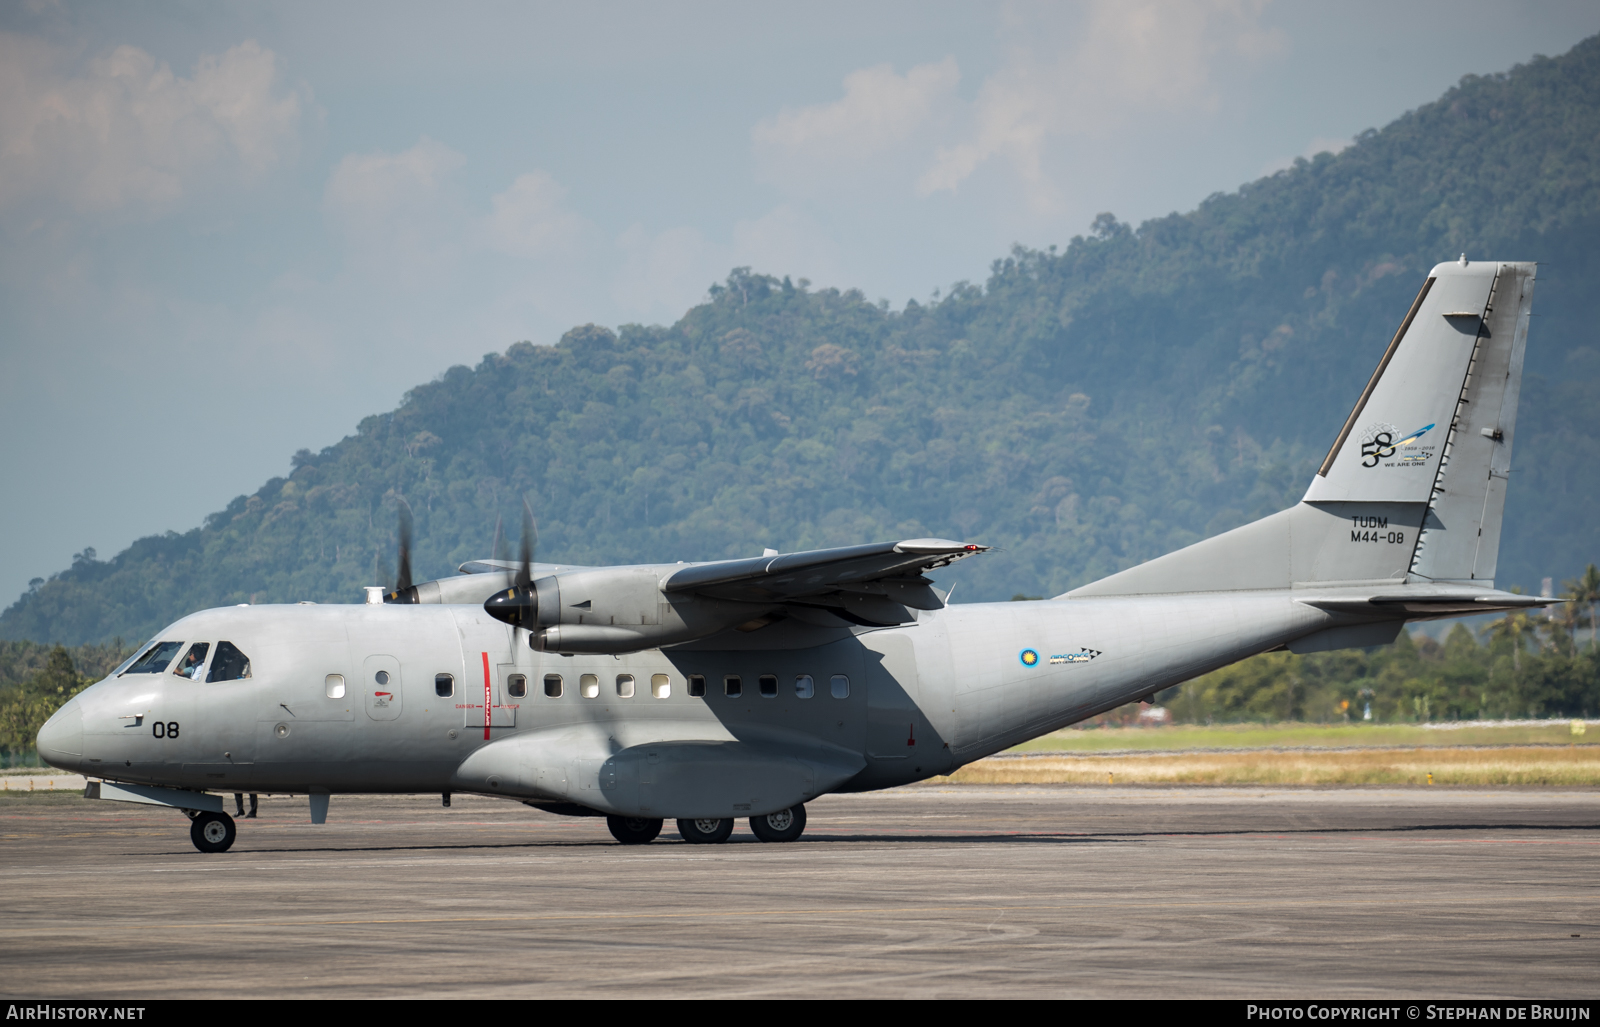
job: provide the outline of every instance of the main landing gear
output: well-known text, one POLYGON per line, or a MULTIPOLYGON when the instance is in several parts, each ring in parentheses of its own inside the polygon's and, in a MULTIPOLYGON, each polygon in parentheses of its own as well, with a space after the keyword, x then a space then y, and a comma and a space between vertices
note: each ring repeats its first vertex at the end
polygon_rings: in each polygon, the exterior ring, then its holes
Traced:
POLYGON ((235 841, 237 832, 234 820, 225 813, 203 811, 197 812, 187 811, 191 816, 191 840, 198 850, 205 853, 219 853, 227 851, 235 841))
POLYGON ((634 818, 610 815, 606 817, 608 829, 618 841, 625 845, 645 844, 654 840, 660 833, 664 821, 660 819, 634 818))
POLYGON ((805 829, 806 820, 804 804, 798 804, 790 808, 762 816, 749 818, 749 826, 758 839, 764 842, 787 842, 797 840, 805 829))
MULTIPOLYGON (((788 842, 800 838, 806 824, 806 814, 803 804, 769 814, 750 818, 749 826, 759 840, 765 842, 788 842)), ((684 842, 695 844, 715 844, 727 841, 733 832, 736 822, 731 818, 693 818, 676 820, 677 831, 684 842)), ((607 816, 607 824, 614 837, 623 844, 645 844, 657 838, 663 826, 663 820, 607 816)))

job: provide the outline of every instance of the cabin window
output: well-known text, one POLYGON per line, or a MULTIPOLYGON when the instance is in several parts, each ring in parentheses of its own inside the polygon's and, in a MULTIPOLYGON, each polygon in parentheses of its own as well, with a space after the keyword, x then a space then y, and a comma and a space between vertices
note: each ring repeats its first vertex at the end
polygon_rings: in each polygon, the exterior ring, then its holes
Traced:
POLYGON ((510 697, 517 698, 526 697, 528 688, 526 675, 520 674, 512 674, 506 678, 507 691, 510 697))
POLYGON ((849 697, 850 683, 847 675, 833 675, 830 679, 830 691, 833 698, 838 699, 844 699, 849 697))
POLYGON ((688 675, 688 694, 692 697, 704 697, 706 694, 706 683, 704 675, 688 675))
POLYGON ((133 674, 140 673, 159 673, 165 670, 184 646, 181 641, 162 641, 154 644, 137 660, 131 665, 125 673, 133 674))
POLYGON ((558 698, 563 695, 564 682, 561 674, 548 674, 542 679, 545 697, 558 698))
POLYGON ((198 680, 203 670, 210 647, 209 643, 200 642, 192 645, 182 658, 174 667, 172 673, 177 676, 198 680))
POLYGON ((653 697, 659 699, 669 698, 671 693, 670 675, 658 673, 651 676, 651 692, 653 697))
POLYGON ((758 684, 760 693, 763 698, 776 698, 778 690, 778 678, 774 675, 761 675, 758 679, 758 684))
POLYGON ((213 659, 207 682, 216 682, 247 679, 251 678, 251 660, 230 641, 220 641, 213 659))
POLYGON ((736 698, 740 697, 742 693, 742 681, 740 677, 736 675, 730 675, 724 677, 724 690, 726 696, 736 698))
POLYGON ((794 684, 796 697, 800 699, 808 699, 813 697, 814 693, 814 682, 812 677, 808 675, 800 675, 795 678, 794 684))
POLYGON ((435 678, 435 688, 436 696, 441 697, 451 697, 453 694, 454 682, 453 675, 446 673, 436 673, 435 678))
POLYGON ((582 674, 580 677, 580 693, 582 697, 591 699, 597 698, 599 691, 598 676, 594 674, 582 674))
MULTIPOLYGON (((330 674, 325 676, 325 694, 327 698, 339 699, 345 697, 346 685, 343 674, 330 674)), ((450 694, 446 692, 441 694, 450 694)))
POLYGON ((618 674, 615 680, 616 693, 618 697, 629 698, 633 697, 635 693, 635 677, 630 674, 618 674))

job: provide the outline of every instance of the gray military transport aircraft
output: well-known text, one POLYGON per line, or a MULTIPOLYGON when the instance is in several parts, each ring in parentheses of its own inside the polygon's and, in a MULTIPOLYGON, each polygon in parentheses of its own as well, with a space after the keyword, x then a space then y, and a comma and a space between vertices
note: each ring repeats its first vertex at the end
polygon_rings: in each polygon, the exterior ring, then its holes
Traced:
POLYGON ((189 814, 193 844, 203 852, 227 851, 237 834, 217 791, 308 794, 312 823, 324 823, 332 794, 461 792, 508 797, 556 814, 603 817, 620 843, 649 843, 671 817, 685 842, 724 842, 742 817, 762 842, 798 839, 809 800, 830 792, 880 789, 931 777, 1262 651, 1306 652, 1390 643, 1406 622, 1548 604, 1493 587, 1536 265, 1465 259, 1432 270, 1298 505, 1043 602, 948 605, 924 573, 986 550, 980 545, 925 538, 708 563, 591 567, 533 564, 526 510, 521 560, 466 563, 462 575, 411 585, 404 529, 399 585, 390 592, 369 588, 367 604, 249 606, 201 611, 173 623, 117 670, 70 701, 41 728, 36 748, 47 763, 90 776, 87 796, 169 806, 189 814))

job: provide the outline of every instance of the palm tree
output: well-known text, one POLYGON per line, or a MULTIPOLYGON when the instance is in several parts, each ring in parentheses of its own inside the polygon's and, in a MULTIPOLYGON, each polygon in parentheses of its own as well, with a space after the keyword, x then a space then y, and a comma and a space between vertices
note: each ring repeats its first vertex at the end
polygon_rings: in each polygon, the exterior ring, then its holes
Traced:
POLYGON ((1564 583, 1568 591, 1563 597, 1574 603, 1587 604, 1589 612, 1588 620, 1591 631, 1591 650, 1596 646, 1597 607, 1600 603, 1600 571, 1594 563, 1590 563, 1581 577, 1564 583))
POLYGON ((1568 643, 1569 656, 1576 658, 1576 632, 1583 619, 1577 603, 1568 600, 1554 607, 1542 620, 1548 627, 1552 648, 1559 649, 1559 642, 1564 639, 1568 643))
POLYGON ((1536 624, 1526 611, 1507 612, 1505 617, 1490 623, 1482 631, 1491 643, 1505 639, 1510 642, 1513 659, 1514 674, 1520 671, 1520 652, 1525 643, 1524 639, 1529 635, 1536 633, 1536 624))

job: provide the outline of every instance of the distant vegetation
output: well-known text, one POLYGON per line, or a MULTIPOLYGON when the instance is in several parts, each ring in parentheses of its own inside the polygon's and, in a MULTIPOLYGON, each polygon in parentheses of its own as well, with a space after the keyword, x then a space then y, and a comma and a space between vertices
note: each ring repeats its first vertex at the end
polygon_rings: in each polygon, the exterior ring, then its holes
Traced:
MULTIPOLYGON (((1572 576, 1600 551, 1600 289, 1600 36, 1563 55, 1462 84, 1353 145, 1135 228, 1107 215, 1061 250, 1018 249, 993 265, 989 279, 895 311, 862 295, 738 269, 674 326, 577 327, 553 347, 520 343, 412 389, 398 409, 363 419, 354 435, 317 453, 296 453, 291 469, 187 532, 144 538, 107 561, 87 549, 0 614, 0 637, 75 644, 146 638, 191 609, 243 602, 359 601, 361 586, 391 580, 397 498, 416 512, 418 572, 427 578, 489 553, 497 516, 513 526, 524 494, 539 517, 541 558, 581 563, 707 559, 928 534, 979 540, 1002 547, 951 572, 961 601, 1054 594, 1295 502, 1431 265, 1455 256, 1542 259, 1499 579, 1506 583, 1572 576)), ((1437 717, 1557 703, 1486 656, 1481 684, 1456 675, 1458 642, 1441 651, 1267 658, 1230 673, 1293 682, 1341 672, 1374 682, 1375 715, 1391 716, 1423 694, 1437 717)), ((1206 679, 1218 708, 1253 717, 1277 687, 1206 679)), ((1292 696, 1279 704, 1292 715, 1324 717, 1329 711, 1292 696)), ((1548 641, 1528 667, 1562 659, 1548 641)))
POLYGON ((113 670, 133 652, 118 639, 107 645, 83 645, 70 651, 60 645, 49 646, 28 642, 0 642, 0 765, 9 766, 21 759, 31 759, 38 730, 49 717, 76 693, 113 670))

